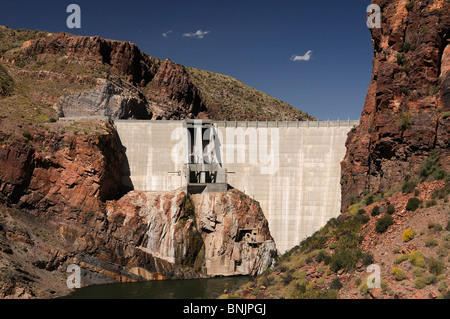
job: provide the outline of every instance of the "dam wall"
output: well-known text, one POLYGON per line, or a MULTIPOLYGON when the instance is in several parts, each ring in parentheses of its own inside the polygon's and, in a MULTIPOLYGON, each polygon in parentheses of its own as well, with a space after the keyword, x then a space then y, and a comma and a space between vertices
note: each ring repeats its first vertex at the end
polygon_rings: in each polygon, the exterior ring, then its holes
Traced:
POLYGON ((123 183, 137 190, 148 191, 172 191, 178 188, 187 188, 188 180, 184 173, 186 164, 195 155, 202 160, 218 163, 227 171, 227 183, 258 201, 269 223, 269 229, 276 243, 278 250, 282 253, 300 243, 301 240, 317 231, 330 219, 339 215, 341 197, 340 176, 340 163, 343 159, 346 151, 345 144, 348 132, 360 122, 356 121, 310 122, 259 122, 211 121, 212 129, 207 132, 199 130, 196 137, 191 137, 185 121, 141 121, 126 120, 114 122, 127 156, 124 170, 123 183), (200 155, 191 144, 201 145, 203 149, 200 155))

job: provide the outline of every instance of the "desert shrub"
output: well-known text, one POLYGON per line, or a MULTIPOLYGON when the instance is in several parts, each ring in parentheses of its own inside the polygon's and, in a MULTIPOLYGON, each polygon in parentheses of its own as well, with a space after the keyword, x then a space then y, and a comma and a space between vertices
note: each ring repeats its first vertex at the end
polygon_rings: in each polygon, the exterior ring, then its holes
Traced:
POLYGON ((419 277, 414 280, 413 287, 417 289, 421 289, 425 287, 427 285, 425 277, 419 277))
POLYGON ((394 221, 393 217, 390 215, 385 215, 377 221, 375 228, 375 231, 378 233, 384 233, 392 224, 393 226, 394 221))
POLYGON ((52 118, 49 119, 49 122, 53 123, 57 122, 57 119, 52 117, 52 118))
POLYGON ((372 217, 373 216, 376 216, 380 214, 380 207, 378 206, 374 206, 371 212, 372 217))
POLYGON ((292 281, 293 277, 291 273, 290 272, 286 272, 288 273, 285 273, 283 277, 283 281, 284 285, 287 285, 292 281))
POLYGON ((363 253, 360 258, 363 264, 366 266, 370 265, 374 263, 374 256, 370 253, 363 253))
POLYGON ((437 201, 433 199, 431 200, 426 202, 425 206, 428 208, 433 206, 437 205, 437 201))
POLYGON ((424 269, 419 267, 415 267, 412 271, 412 272, 415 277, 419 277, 423 276, 424 270, 424 269))
POLYGON ((446 176, 446 172, 439 167, 440 155, 439 151, 434 149, 424 161, 419 168, 419 175, 424 179, 432 180, 435 179, 444 179, 446 176))
POLYGON ((410 263, 415 266, 419 267, 423 267, 422 268, 426 266, 426 261, 423 255, 420 251, 414 251, 410 254, 409 259, 410 263))
POLYGON ((405 6, 407 10, 408 11, 412 11, 413 7, 414 9, 414 4, 411 0, 411 2, 407 3, 405 6))
POLYGON ((353 219, 359 223, 363 224, 367 223, 370 219, 367 215, 363 214, 358 214, 354 216, 353 219))
POLYGON ((411 211, 415 211, 419 206, 421 202, 418 198, 414 197, 409 199, 406 206, 406 210, 411 211))
POLYGON ((402 262, 407 260, 409 259, 409 255, 407 254, 403 254, 401 255, 396 257, 395 259, 395 263, 398 264, 402 263, 402 262))
POLYGON ((369 205, 373 203, 374 201, 374 197, 373 195, 369 195, 371 196, 367 197, 365 201, 366 205, 369 205))
POLYGON ((446 292, 447 290, 447 283, 444 281, 440 281, 438 285, 438 291, 442 293, 446 292))
POLYGON ((361 295, 365 295, 367 294, 369 289, 367 285, 367 283, 363 283, 363 284, 359 286, 359 290, 361 295))
POLYGON ((30 132, 28 131, 26 131, 22 133, 22 135, 25 139, 29 140, 33 140, 33 138, 30 132))
POLYGON ((337 277, 335 278, 334 278, 330 284, 329 288, 335 290, 340 290, 343 286, 343 285, 338 277, 337 277))
POLYGON ((424 278, 427 285, 435 284, 437 282, 437 278, 436 275, 429 273, 431 274, 427 274, 424 278))
POLYGON ((324 250, 321 250, 317 255, 316 257, 316 261, 320 263, 323 262, 324 262, 325 265, 328 265, 331 259, 331 256, 327 254, 328 253, 324 250))
POLYGON ((395 207, 391 204, 390 204, 387 206, 386 213, 391 215, 395 213, 395 207))
POLYGON ((0 96, 3 95, 8 95, 12 93, 14 88, 14 82, 12 78, 2 64, 0 64, 0 96))
POLYGON ((329 266, 332 271, 337 272, 342 269, 348 271, 354 268, 359 258, 358 259, 359 254, 359 250, 357 249, 351 250, 353 249, 338 248, 333 255, 330 260, 330 262, 329 266))
POLYGON ((407 242, 413 239, 415 235, 415 233, 413 229, 408 229, 403 233, 402 238, 404 242, 407 242))
POLYGON ((447 223, 446 227, 444 228, 448 231, 450 231, 450 219, 447 223))
POLYGON ((443 274, 446 268, 445 262, 439 259, 434 258, 430 258, 428 262, 428 269, 431 274, 438 275, 443 274))
POLYGON ((394 267, 391 271, 391 272, 394 276, 394 277, 397 281, 401 281, 405 279, 406 277, 406 272, 400 268, 398 267, 394 267))
POLYGON ((401 53, 397 55, 397 64, 400 66, 405 66, 407 63, 407 61, 404 54, 402 53, 401 53))
POLYGON ((417 185, 417 182, 414 180, 408 180, 407 182, 406 180, 402 186, 402 192, 407 193, 412 193, 415 189, 417 185))
MULTIPOLYGON (((398 122, 400 129, 405 130, 410 127, 412 122, 412 118, 410 112, 408 111, 406 111, 402 113, 398 122)), ((406 60, 404 64, 402 64, 403 66, 406 65, 406 60)))
POLYGON ((438 239, 432 238, 427 238, 425 241, 425 246, 428 247, 434 247, 438 245, 439 244, 437 240, 438 239))

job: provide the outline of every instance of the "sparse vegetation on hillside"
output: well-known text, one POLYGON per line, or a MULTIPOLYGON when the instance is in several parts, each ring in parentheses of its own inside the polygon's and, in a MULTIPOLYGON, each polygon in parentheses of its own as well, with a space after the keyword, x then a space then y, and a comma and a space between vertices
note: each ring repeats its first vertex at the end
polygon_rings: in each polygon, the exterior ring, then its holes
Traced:
MULTIPOLYGON (((365 192, 365 196, 351 206, 341 216, 332 219, 321 229, 281 256, 276 266, 237 291, 232 293, 233 297, 248 298, 322 298, 326 297, 347 298, 408 298, 417 297, 448 298, 448 279, 450 262, 450 217, 448 199, 450 192, 450 183, 441 180, 429 181, 435 174, 431 173, 424 176, 414 176, 413 187, 404 193, 400 184, 387 191, 375 194, 365 192), (381 268, 382 278, 381 288, 372 289, 368 287, 363 269, 371 264, 378 264, 381 268), (436 199, 435 205, 427 207, 423 203, 428 202, 432 197, 436 199), (428 216, 433 222, 424 222, 422 216, 428 216)), ((436 162, 433 157, 424 161, 423 167, 433 167, 436 162)), ((426 171, 435 172, 435 168, 426 171)), ((231 295, 222 295, 225 299, 231 295)))
POLYGON ((5 52, 22 47, 22 46, 25 41, 32 40, 44 37, 48 35, 48 32, 36 30, 33 31, 31 30, 20 29, 14 30, 4 26, 0 26, 0 56, 2 56, 5 52))
POLYGON ((261 121, 268 120, 284 120, 288 119, 293 120, 305 120, 307 119, 314 120, 314 118, 282 101, 272 97, 246 85, 240 81, 232 77, 208 71, 188 67, 187 70, 194 84, 200 89, 202 97, 214 112, 213 117, 219 120, 234 120, 257 119, 261 121))

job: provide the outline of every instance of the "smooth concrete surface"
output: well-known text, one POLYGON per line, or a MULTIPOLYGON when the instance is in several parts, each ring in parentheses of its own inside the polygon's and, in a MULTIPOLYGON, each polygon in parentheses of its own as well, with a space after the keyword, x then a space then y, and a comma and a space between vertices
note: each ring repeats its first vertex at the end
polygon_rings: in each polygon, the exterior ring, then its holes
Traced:
MULTIPOLYGON (((282 253, 300 243, 301 240, 317 231, 330 219, 339 215, 341 195, 340 186, 340 162, 344 159, 347 134, 359 121, 311 122, 232 122, 214 122, 217 137, 214 154, 216 159, 228 172, 228 184, 244 192, 259 202, 269 223, 270 231, 275 240, 278 250, 282 253)), ((180 187, 185 187, 186 180, 175 173, 183 171, 185 152, 181 148, 188 143, 182 136, 185 130, 183 121, 114 121, 122 142, 125 147, 130 169, 129 176, 124 176, 124 183, 131 182, 135 190, 156 191, 171 191, 180 187)))

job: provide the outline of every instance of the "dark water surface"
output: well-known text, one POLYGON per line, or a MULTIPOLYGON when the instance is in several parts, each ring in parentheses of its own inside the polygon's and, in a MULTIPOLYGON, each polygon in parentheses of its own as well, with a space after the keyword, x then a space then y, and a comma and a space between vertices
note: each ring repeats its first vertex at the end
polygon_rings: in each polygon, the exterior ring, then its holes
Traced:
POLYGON ((75 291, 72 295, 66 297, 63 299, 195 299, 199 298, 204 299, 211 299, 216 298, 222 294, 224 290, 243 285, 252 280, 252 277, 246 276, 237 276, 233 277, 229 277, 202 279, 178 280, 154 281, 131 283, 123 283, 93 286, 79 289, 75 291))

